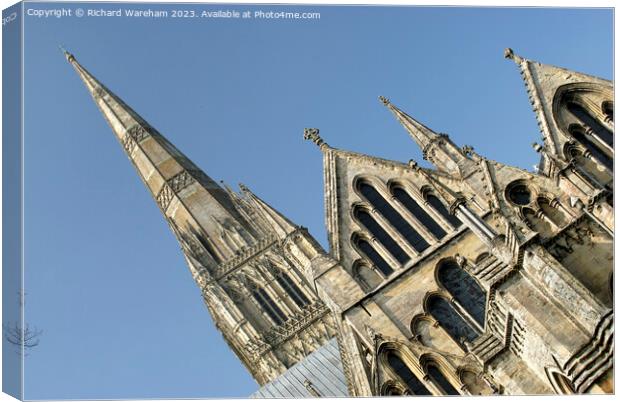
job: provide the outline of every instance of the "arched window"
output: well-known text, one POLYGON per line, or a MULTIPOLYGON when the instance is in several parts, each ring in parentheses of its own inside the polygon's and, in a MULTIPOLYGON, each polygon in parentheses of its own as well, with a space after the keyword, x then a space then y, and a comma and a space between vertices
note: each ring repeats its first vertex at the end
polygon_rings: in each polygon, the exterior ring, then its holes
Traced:
POLYGON ((427 371, 429 376, 434 383, 443 391, 442 394, 445 395, 460 395, 458 391, 455 389, 436 364, 437 363, 432 362, 427 365, 427 371))
POLYGON ((282 272, 276 276, 276 280, 280 286, 284 289, 291 299, 300 307, 304 307, 310 303, 308 299, 305 295, 299 288, 290 278, 286 273, 282 272))
POLYGON ((598 182, 601 186, 605 186, 612 181, 613 177, 611 173, 590 157, 585 156, 582 150, 576 147, 570 147, 567 152, 569 156, 569 159, 574 159, 576 165, 580 167, 582 172, 592 181, 598 182))
POLYGON ((280 308, 276 305, 271 297, 267 293, 264 289, 260 288, 254 290, 252 294, 254 298, 264 312, 268 313, 267 314, 276 325, 281 325, 286 319, 285 315, 280 308))
POLYGON ((362 194, 386 219, 389 223, 393 225, 396 229, 417 252, 421 252, 430 246, 402 217, 383 197, 376 189, 366 182, 362 181, 359 185, 359 189, 362 194))
POLYGON ((605 116, 607 121, 613 123, 614 119, 614 106, 613 101, 606 101, 602 103, 602 111, 605 116))
POLYGON ((485 315, 486 293, 472 276, 458 265, 453 259, 442 262, 438 269, 438 280, 470 316, 474 318, 481 327, 484 327, 485 315))
POLYGON ((394 271, 391 267, 375 249, 364 239, 360 239, 356 242, 359 248, 372 262, 376 267, 376 268, 380 270, 384 276, 388 276, 394 271))
POLYGON ((545 197, 539 197, 537 201, 538 205, 545 216, 547 216, 554 224, 560 228, 564 227, 568 222, 567 218, 563 212, 556 206, 552 206, 552 201, 545 197))
POLYGON ((375 220, 365 209, 359 208, 354 209, 354 215, 369 231, 402 265, 410 259, 410 258, 405 252, 383 228, 375 220))
POLYGON ((449 213, 449 212, 442 202, 433 194, 427 194, 426 199, 429 204, 443 217, 455 228, 461 227, 462 223, 457 217, 449 213))
POLYGON ((553 233, 553 229, 550 224, 543 219, 537 215, 535 211, 529 208, 522 208, 523 215, 528 225, 532 230, 537 232, 543 237, 548 237, 553 233))
POLYGON ((470 324, 457 313, 453 305, 444 298, 438 295, 432 295, 427 302, 427 304, 429 313, 433 316, 444 330, 454 339, 461 344, 465 341, 471 342, 476 339, 479 335, 470 324))
POLYGON ((613 160, 594 143, 590 140, 582 126, 575 124, 571 124, 568 129, 569 133, 591 153, 593 157, 611 171, 613 171, 613 160))
POLYGON ((432 395, 424 385, 401 359, 396 353, 392 351, 388 351, 386 356, 389 365, 394 371, 408 387, 412 394, 417 395, 432 395))
POLYGON ((399 187, 393 188, 393 193, 396 198, 438 239, 442 238, 447 234, 431 217, 405 190, 399 187))
POLYGON ((613 147, 613 133, 610 131, 595 118, 582 106, 578 103, 574 102, 567 102, 567 109, 576 117, 586 126, 590 128, 600 140, 604 142, 611 147, 613 147))
POLYGON ((369 291, 375 288, 382 282, 382 278, 373 269, 362 263, 357 263, 353 269, 354 277, 360 284, 365 291, 369 291))

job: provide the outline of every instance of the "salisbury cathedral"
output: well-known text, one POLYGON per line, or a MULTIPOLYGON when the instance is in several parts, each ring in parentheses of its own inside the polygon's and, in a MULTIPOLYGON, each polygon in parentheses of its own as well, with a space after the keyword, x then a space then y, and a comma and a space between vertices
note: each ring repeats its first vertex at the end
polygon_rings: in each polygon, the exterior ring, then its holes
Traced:
POLYGON ((304 227, 286 218, 244 185, 237 192, 214 181, 118 97, 97 80, 67 51, 65 56, 81 78, 177 238, 208 311, 227 343, 261 387, 252 398, 331 396, 613 393, 613 85, 610 81, 522 58, 508 48, 504 55, 518 66, 544 141, 533 146, 541 158, 535 173, 488 159, 469 146, 457 146, 447 135, 435 132, 382 96, 379 101, 401 124, 434 168, 423 168, 416 163, 387 160, 331 147, 315 128, 305 129, 304 138, 315 144, 323 160, 325 213, 329 247, 326 252, 304 227))

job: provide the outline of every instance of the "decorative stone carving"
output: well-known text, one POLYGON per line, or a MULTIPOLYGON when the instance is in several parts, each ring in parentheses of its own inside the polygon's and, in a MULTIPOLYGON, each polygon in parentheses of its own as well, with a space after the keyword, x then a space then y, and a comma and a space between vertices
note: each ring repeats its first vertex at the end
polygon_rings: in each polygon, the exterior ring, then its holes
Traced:
POLYGON ((187 170, 183 170, 167 180, 168 184, 175 193, 177 193, 185 188, 194 182, 195 180, 191 174, 187 170))
POLYGON ((164 184, 159 192, 156 197, 156 201, 164 213, 167 209, 174 196, 174 194, 171 188, 166 184, 164 184))

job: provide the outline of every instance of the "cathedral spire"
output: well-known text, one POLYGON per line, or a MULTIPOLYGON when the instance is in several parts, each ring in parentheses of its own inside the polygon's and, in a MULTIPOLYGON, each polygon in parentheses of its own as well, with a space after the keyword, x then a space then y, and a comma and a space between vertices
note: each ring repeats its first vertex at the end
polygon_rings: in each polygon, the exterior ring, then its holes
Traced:
POLYGON ((387 98, 380 96, 379 99, 396 117, 408 132, 411 137, 419 146, 424 152, 432 142, 440 138, 440 135, 436 133, 424 125, 413 118, 390 102, 387 98))
POLYGON ((391 103, 387 98, 380 96, 379 99, 396 117, 408 132, 411 137, 418 145, 422 151, 423 158, 431 162, 440 170, 444 172, 458 177, 463 176, 465 172, 475 164, 462 149, 460 149, 452 142, 447 134, 440 134, 435 132, 406 113, 391 103))
POLYGON ((259 231, 239 210, 228 192, 202 171, 163 136, 118 97, 101 83, 77 61, 74 55, 62 49, 67 61, 72 65, 87 88, 117 138, 166 218, 177 230, 175 234, 183 233, 179 241, 189 238, 194 239, 196 254, 202 256, 203 265, 212 267, 234 257, 242 248, 250 246, 257 241, 259 231))

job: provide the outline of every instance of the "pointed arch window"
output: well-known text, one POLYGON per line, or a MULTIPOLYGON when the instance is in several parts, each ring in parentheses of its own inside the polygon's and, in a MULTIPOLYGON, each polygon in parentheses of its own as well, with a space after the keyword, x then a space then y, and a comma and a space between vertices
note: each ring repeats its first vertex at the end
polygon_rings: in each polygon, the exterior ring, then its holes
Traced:
POLYGON ((381 276, 377 273, 370 267, 363 263, 356 263, 353 269, 354 277, 360 284, 365 291, 369 291, 373 289, 379 285, 382 281, 381 276))
POLYGON ((459 314, 451 303, 443 297, 438 295, 433 295, 427 300, 428 311, 437 321, 442 328, 455 340, 462 345, 464 345, 464 341, 471 342, 479 336, 478 332, 459 314))
POLYGON ((429 192, 426 197, 427 202, 444 218, 455 228, 461 227, 462 223, 458 218, 450 213, 442 202, 433 194, 429 192))
POLYGON ((387 354, 386 358, 389 365, 392 369, 400 378, 409 389, 413 395, 432 395, 428 389, 424 385, 395 352, 390 350, 387 354))
POLYGON ((603 125, 586 110, 582 105, 576 102, 567 102, 567 109, 576 117, 586 126, 588 127, 594 132, 595 136, 605 143, 609 146, 613 148, 613 133, 603 125))
POLYGON ((409 260, 410 258, 405 252, 387 232, 375 220, 368 212, 368 211, 362 208, 355 208, 354 215, 369 231, 394 257, 399 263, 403 264, 409 260))
MULTIPOLYGON (((566 152, 568 159, 573 159, 581 172, 581 173, 585 175, 588 181, 598 183, 602 186, 607 186, 607 184, 611 182, 613 178, 609 171, 602 166, 589 155, 587 157, 583 150, 575 146, 568 146, 566 152)), ((585 151, 589 154, 591 153, 585 151)))
POLYGON ((362 253, 367 257, 384 276, 389 276, 393 271, 392 267, 383 258, 365 239, 358 239, 357 244, 362 253))
POLYGON ((362 194, 381 214, 405 239, 417 252, 421 252, 430 246, 423 237, 413 228, 403 218, 385 199, 375 188, 363 180, 359 185, 359 190, 362 194))
POLYGON ((264 289, 260 288, 254 290, 252 294, 254 298, 261 308, 271 319, 276 325, 280 325, 286 321, 286 316, 264 289))
POLYGON ((540 197, 537 199, 537 203, 543 214, 549 218, 556 226, 560 228, 565 226, 568 221, 566 216, 564 212, 559 209, 557 200, 553 201, 545 197, 540 197))
POLYGON ((456 261, 451 259, 442 262, 438 268, 438 280, 446 289, 460 306, 482 327, 484 326, 485 316, 486 293, 472 276, 458 265, 456 261))
POLYGON ((280 274, 276 276, 276 280, 280 286, 284 289, 290 298, 296 303, 298 307, 302 308, 310 303, 308 299, 305 295, 295 283, 291 279, 285 272, 280 272, 280 274))
POLYGON ((439 240, 443 238, 447 233, 431 217, 402 187, 395 187, 393 190, 394 197, 402 203, 409 211, 414 216, 439 240))
POLYGON ((613 171, 613 160, 594 143, 590 139, 581 125, 575 124, 571 124, 568 129, 569 133, 591 153, 593 157, 611 171, 613 171))
POLYGON ((442 391, 442 395, 461 395, 459 393, 445 376, 436 363, 432 362, 426 366, 428 374, 431 379, 442 391))

